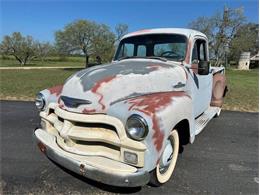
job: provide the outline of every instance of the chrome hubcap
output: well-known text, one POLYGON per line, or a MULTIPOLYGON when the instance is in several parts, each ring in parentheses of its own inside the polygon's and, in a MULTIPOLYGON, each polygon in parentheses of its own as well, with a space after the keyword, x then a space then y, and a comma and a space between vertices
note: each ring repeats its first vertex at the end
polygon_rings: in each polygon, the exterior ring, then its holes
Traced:
POLYGON ((173 154, 173 149, 174 145, 172 140, 170 139, 168 139, 166 143, 166 146, 162 154, 159 164, 159 171, 162 175, 163 174, 167 171, 172 160, 173 154))

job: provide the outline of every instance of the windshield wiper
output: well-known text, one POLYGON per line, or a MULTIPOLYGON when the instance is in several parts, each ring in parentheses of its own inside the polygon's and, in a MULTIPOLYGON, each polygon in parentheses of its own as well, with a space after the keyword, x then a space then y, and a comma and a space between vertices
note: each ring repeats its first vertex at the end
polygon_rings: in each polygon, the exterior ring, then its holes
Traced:
POLYGON ((122 57, 117 60, 120 61, 125 59, 129 59, 133 58, 134 59, 138 58, 145 59, 155 59, 160 60, 165 62, 168 61, 167 59, 163 57, 153 56, 124 56, 126 57, 122 57))

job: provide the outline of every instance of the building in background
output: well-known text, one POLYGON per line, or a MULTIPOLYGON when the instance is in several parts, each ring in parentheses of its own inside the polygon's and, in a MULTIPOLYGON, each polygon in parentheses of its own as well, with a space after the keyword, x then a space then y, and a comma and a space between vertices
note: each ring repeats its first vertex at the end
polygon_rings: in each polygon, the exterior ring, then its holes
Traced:
POLYGON ((248 70, 250 65, 250 52, 242 52, 240 56, 239 62, 238 65, 238 69, 244 70, 248 70))
POLYGON ((242 52, 240 56, 239 62, 238 65, 238 69, 245 70, 253 69, 254 68, 258 68, 259 66, 259 53, 251 57, 250 56, 250 52, 242 52))
POLYGON ((255 68, 259 68, 259 53, 257 53, 257 54, 251 57, 250 60, 250 67, 248 68, 252 69, 255 68))

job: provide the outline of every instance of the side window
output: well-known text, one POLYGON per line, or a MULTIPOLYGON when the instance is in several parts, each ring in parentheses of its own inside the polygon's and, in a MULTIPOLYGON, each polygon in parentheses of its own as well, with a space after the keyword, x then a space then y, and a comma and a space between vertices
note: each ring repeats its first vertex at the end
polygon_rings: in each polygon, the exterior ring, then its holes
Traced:
POLYGON ((200 60, 198 58, 198 54, 197 41, 196 41, 193 48, 192 53, 192 64, 196 61, 200 60))
POLYGON ((206 42, 203 40, 200 39, 196 40, 196 41, 193 48, 192 55, 192 63, 200 61, 205 61, 207 60, 206 51, 206 42))
POLYGON ((137 56, 144 57, 146 56, 146 46, 144 45, 138 45, 137 48, 137 56))
POLYGON ((205 47, 206 45, 204 41, 200 43, 199 52, 199 60, 204 61, 206 60, 206 48, 205 47))

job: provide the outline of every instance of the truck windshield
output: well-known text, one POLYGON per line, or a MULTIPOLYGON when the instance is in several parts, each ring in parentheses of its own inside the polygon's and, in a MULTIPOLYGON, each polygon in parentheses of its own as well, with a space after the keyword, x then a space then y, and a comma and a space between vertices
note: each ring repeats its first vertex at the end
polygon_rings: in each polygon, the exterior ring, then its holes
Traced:
POLYGON ((169 60, 178 61, 183 61, 185 57, 186 53, 187 43, 187 39, 184 35, 170 34, 151 34, 149 35, 145 35, 135 36, 123 39, 120 43, 115 56, 114 60, 119 60, 129 58, 145 58, 154 57, 161 58, 169 60))

